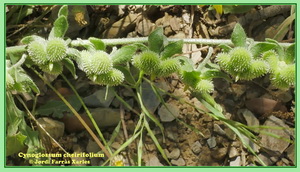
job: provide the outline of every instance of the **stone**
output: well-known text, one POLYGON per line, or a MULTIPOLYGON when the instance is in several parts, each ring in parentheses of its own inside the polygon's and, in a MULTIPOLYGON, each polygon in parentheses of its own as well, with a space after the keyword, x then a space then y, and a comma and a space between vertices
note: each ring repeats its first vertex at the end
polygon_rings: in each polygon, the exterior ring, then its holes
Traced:
POLYGON ((156 95, 152 89, 150 84, 148 82, 144 81, 142 84, 142 100, 144 104, 144 105, 150 113, 154 113, 159 105, 160 104, 160 100, 159 99, 156 95))
POLYGON ((208 143, 209 148, 212 148, 216 147, 216 138, 214 137, 209 138, 207 141, 207 145, 208 143))
POLYGON ((202 146, 200 142, 198 141, 197 141, 193 143, 191 148, 194 154, 199 154, 201 151, 202 146))
POLYGON ((174 149, 170 152, 167 152, 167 157, 170 159, 174 159, 175 160, 179 158, 180 154, 180 149, 176 148, 174 149))
MULTIPOLYGON (((291 134, 289 130, 285 129, 275 129, 267 128, 263 130, 264 132, 271 133, 278 136, 280 139, 270 136, 266 134, 261 133, 260 135, 261 139, 261 143, 262 147, 269 151, 267 152, 271 155, 276 156, 280 156, 283 152, 289 145, 289 142, 288 142, 281 139, 285 139, 289 140, 291 134)), ((271 116, 265 121, 264 126, 275 127, 289 128, 282 120, 274 116, 271 116)))
POLYGON ((180 159, 174 160, 175 159, 171 160, 171 164, 178 166, 185 166, 186 163, 185 162, 183 158, 178 158, 180 159))
POLYGON ((232 140, 236 140, 236 134, 229 128, 225 128, 224 130, 228 139, 232 140))
MULTIPOLYGON (((91 139, 89 139, 88 146, 87 144, 86 151, 89 153, 96 153, 100 151, 101 150, 99 146, 98 146, 96 142, 95 142, 91 139)), ((90 158, 91 162, 91 165, 94 166, 98 166, 100 162, 101 158, 90 158)))
POLYGON ((229 158, 233 158, 239 155, 239 153, 237 149, 238 148, 232 147, 231 147, 229 151, 229 158))
MULTIPOLYGON (((271 166, 274 162, 271 161, 269 156, 264 153, 260 153, 258 156, 261 160, 262 161, 264 162, 266 166, 271 166)), ((255 161, 262 165, 263 165, 262 162, 261 163, 257 157, 255 157, 255 161)))
POLYGON ((113 142, 111 145, 112 148, 116 150, 118 150, 119 149, 121 145, 117 142, 113 142))
POLYGON ((244 94, 247 89, 246 85, 235 84, 231 84, 231 87, 233 91, 236 95, 236 97, 239 97, 244 94))
POLYGON ((295 145, 293 144, 291 145, 286 149, 287 155, 288 158, 292 161, 294 165, 296 164, 295 159, 295 145))
MULTIPOLYGON (((252 112, 246 109, 242 109, 241 111, 243 116, 247 123, 247 125, 252 127, 255 126, 259 126, 259 121, 252 112)), ((258 129, 254 129, 254 131, 258 132, 260 130, 258 129)))
POLYGON ((125 37, 127 33, 128 33, 133 30, 136 26, 136 22, 135 22, 138 16, 138 14, 135 14, 131 13, 124 17, 123 17, 119 20, 114 23, 109 27, 102 33, 101 37, 110 38, 116 38, 125 37))
POLYGON ((248 109, 252 112, 257 115, 262 115, 268 113, 270 113, 274 111, 278 111, 287 112, 287 108, 279 102, 271 99, 265 98, 254 98, 250 100, 248 100, 246 101, 246 105, 247 109, 248 109))
POLYGON ((209 129, 207 129, 207 128, 203 130, 202 133, 204 138, 207 139, 211 137, 211 133, 209 129))
POLYGON ((254 152, 258 152, 260 147, 256 144, 252 142, 249 138, 244 135, 242 135, 242 137, 245 143, 249 145, 253 150, 254 152))
POLYGON ((162 122, 169 122, 173 121, 176 117, 178 117, 180 112, 179 107, 171 103, 165 103, 165 107, 163 104, 158 111, 158 113, 162 122))
MULTIPOLYGON (((119 109, 103 108, 89 108, 90 112, 93 116, 93 117, 99 128, 103 128, 102 129, 110 127, 115 126, 119 123, 120 119, 120 116, 119 109)), ((76 116, 70 114, 70 115, 67 114, 61 119, 64 123, 67 131, 70 133, 84 131, 85 129, 81 123, 77 118, 76 116)), ((91 129, 95 129, 89 118, 86 113, 83 113, 81 116, 91 129)))
POLYGON ((213 151, 211 155, 214 159, 219 160, 217 161, 224 159, 224 158, 226 155, 228 151, 228 148, 222 147, 223 148, 219 148, 213 151))
POLYGON ((213 131, 220 135, 225 136, 226 136, 226 134, 224 130, 217 124, 214 124, 213 131))
POLYGON ((40 136, 40 137, 43 142, 43 143, 47 149, 51 149, 53 144, 57 145, 53 142, 53 140, 47 135, 49 134, 54 140, 58 141, 64 134, 65 127, 64 123, 61 122, 47 117, 43 117, 38 119, 37 120, 38 124, 40 124, 48 133, 48 134, 38 125, 38 129, 40 136))
POLYGON ((98 146, 96 142, 91 139, 89 139, 86 149, 87 152, 92 153, 90 152, 96 153, 100 151, 101 150, 99 146, 98 146))
MULTIPOLYGON (((50 135, 52 137, 56 140, 57 140, 63 136, 64 132, 64 127, 65 129, 64 123, 61 122, 47 117, 44 117, 37 119, 37 121, 50 135)), ((40 134, 41 132, 42 137, 50 137, 39 127, 38 127, 40 134)))
POLYGON ((158 157, 152 154, 148 154, 144 156, 143 155, 144 161, 146 166, 163 166, 160 162, 158 158, 156 158, 158 157))
POLYGON ((241 166, 241 159, 239 155, 238 157, 237 157, 232 161, 230 162, 229 166, 241 166))
POLYGON ((101 89, 97 91, 91 95, 87 96, 88 97, 83 98, 83 100, 86 105, 86 106, 94 108, 103 107, 109 107, 113 100, 115 96, 115 95, 112 88, 109 88, 108 90, 107 97, 105 100, 106 88, 101 88, 101 89))
POLYGON ((137 31, 140 35, 144 36, 148 36, 154 29, 155 24, 153 23, 149 20, 145 18, 143 18, 137 25, 137 31))

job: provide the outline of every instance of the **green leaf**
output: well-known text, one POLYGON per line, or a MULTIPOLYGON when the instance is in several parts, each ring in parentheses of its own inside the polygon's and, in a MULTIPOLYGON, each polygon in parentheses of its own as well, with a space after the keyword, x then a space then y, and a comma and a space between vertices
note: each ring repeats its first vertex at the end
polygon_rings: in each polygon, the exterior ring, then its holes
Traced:
POLYGON ((173 56, 173 55, 182 53, 183 41, 184 40, 180 40, 180 41, 173 42, 168 44, 168 45, 164 47, 164 49, 161 54, 160 53, 162 59, 166 59, 173 56))
POLYGON ((285 57, 284 61, 288 64, 290 64, 294 63, 295 57, 295 43, 293 43, 293 44, 289 46, 286 50, 285 57))
POLYGON ((7 136, 6 139, 6 156, 9 156, 15 153, 17 153, 24 149, 25 147, 24 142, 26 138, 26 136, 21 133, 16 134, 11 136, 7 136))
POLYGON ((295 19, 295 13, 294 13, 291 15, 282 22, 278 28, 277 28, 275 33, 277 34, 272 38, 278 41, 282 41, 285 36, 289 30, 290 28, 289 26, 292 24, 295 19))
POLYGON ((26 124, 25 120, 23 120, 21 124, 19 130, 20 128, 20 132, 24 135, 27 136, 24 142, 28 147, 28 149, 33 148, 41 147, 40 141, 38 136, 38 132, 36 131, 35 131, 26 124))
POLYGON ((201 73, 201 77, 202 79, 206 79, 210 80, 214 78, 222 78, 230 82, 231 82, 232 79, 225 73, 219 70, 214 69, 210 69, 206 71, 204 71, 201 73))
POLYGON ((19 110, 15 104, 12 94, 10 92, 6 92, 6 102, 7 100, 6 107, 6 113, 7 131, 7 135, 12 135, 17 133, 19 124, 20 124, 24 116, 24 112, 20 110, 19 110))
POLYGON ((115 66, 115 68, 119 70, 124 74, 125 80, 127 82, 132 85, 134 85, 136 82, 130 71, 129 72, 128 68, 121 66, 115 66))
POLYGON ((71 72, 72 76, 76 79, 76 71, 75 66, 73 62, 73 61, 68 58, 64 58, 62 61, 63 65, 71 72))
MULTIPOLYGON (((61 101, 55 100, 51 100, 46 103, 46 104, 41 106, 37 109, 36 114, 38 114, 42 116, 47 116, 52 115, 53 117, 62 118, 63 116, 63 112, 71 112, 69 108, 61 101)), ((69 103, 73 106, 76 111, 78 111, 81 107, 82 106, 80 102, 76 96, 74 95, 72 96, 71 96, 67 99, 69 103)))
POLYGON ((224 14, 228 14, 229 13, 234 14, 239 13, 243 13, 247 12, 251 9, 255 7, 255 5, 223 5, 223 10, 224 14))
POLYGON ((188 58, 185 56, 178 56, 180 57, 176 57, 179 61, 181 66, 181 70, 183 71, 190 72, 194 70, 194 68, 193 61, 189 58, 188 58))
POLYGON ((80 57, 80 51, 74 48, 68 48, 66 54, 67 52, 67 55, 71 58, 76 60, 77 57, 80 57))
POLYGON ((231 40, 233 44, 237 47, 245 47, 246 45, 246 39, 247 37, 245 32, 241 25, 238 22, 235 26, 231 35, 231 40))
POLYGON ((220 44, 219 46, 222 50, 223 52, 227 53, 233 49, 228 45, 226 44, 220 44))
POLYGON ((63 5, 59 10, 58 15, 58 17, 63 16, 68 17, 68 6, 67 5, 63 5))
POLYGON ((33 41, 43 40, 45 39, 41 37, 36 35, 29 35, 31 36, 27 36, 23 38, 22 38, 20 42, 23 44, 28 44, 33 41))
POLYGON ((279 61, 280 59, 281 61, 285 59, 284 58, 285 55, 283 47, 280 46, 278 42, 279 41, 273 40, 275 39, 266 38, 265 40, 268 42, 276 44, 276 47, 275 45, 274 49, 277 53, 279 57, 279 61))
POLYGON ((256 43, 255 45, 250 48, 250 50, 254 58, 257 58, 258 57, 263 53, 276 47, 276 44, 269 42, 259 42, 261 43, 256 43))
POLYGON ((98 38, 92 37, 91 36, 88 40, 93 44, 96 50, 101 50, 105 51, 106 47, 106 46, 102 40, 98 38))
POLYGON ((119 49, 111 54, 111 58, 113 62, 114 65, 120 64, 124 64, 125 62, 125 64, 130 61, 133 56, 136 52, 137 51, 137 47, 134 45, 127 45, 125 46, 124 46, 119 49))
POLYGON ((158 54, 163 50, 164 46, 164 42, 166 41, 166 37, 163 34, 163 28, 161 27, 159 27, 151 33, 148 38, 149 49, 154 52, 158 53, 158 54))
POLYGON ((50 33, 49 38, 55 37, 59 37, 63 38, 65 34, 68 29, 69 25, 66 17, 62 15, 55 20, 54 25, 50 33))

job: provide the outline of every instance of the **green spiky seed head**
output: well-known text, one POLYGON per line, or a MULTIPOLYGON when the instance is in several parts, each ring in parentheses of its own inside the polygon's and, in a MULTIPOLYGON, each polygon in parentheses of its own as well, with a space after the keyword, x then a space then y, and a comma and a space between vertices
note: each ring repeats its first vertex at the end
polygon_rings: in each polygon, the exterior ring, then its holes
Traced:
POLYGON ((194 91, 197 91, 201 93, 209 93, 213 92, 214 88, 214 86, 212 82, 212 81, 207 80, 203 79, 199 81, 196 85, 194 89, 196 90, 194 91))
POLYGON ((78 68, 83 71, 88 75, 92 75, 93 73, 92 69, 91 65, 92 66, 91 62, 90 62, 92 58, 92 54, 88 51, 86 50, 84 50, 80 52, 80 57, 77 58, 76 61, 78 65, 78 68))
POLYGON ((61 74, 63 70, 63 66, 61 62, 50 62, 50 63, 43 65, 40 66, 41 69, 45 72, 53 75, 57 75, 61 74))
POLYGON ((229 70, 236 72, 241 72, 245 71, 249 69, 251 60, 252 60, 252 56, 251 54, 246 48, 242 47, 238 47, 233 49, 229 52, 230 60, 228 66, 229 70))
POLYGON ((53 38, 49 40, 48 39, 47 44, 46 51, 50 62, 56 62, 60 61, 64 58, 66 57, 67 47, 66 43, 63 39, 59 38, 53 38))
POLYGON ((281 76, 284 81, 290 85, 294 85, 295 81, 295 64, 290 64, 292 65, 287 65, 286 67, 282 69, 280 73, 281 73, 281 76))
POLYGON ((30 57, 34 63, 38 65, 42 65, 47 63, 48 59, 46 51, 46 41, 44 40, 39 40, 37 41, 32 41, 28 46, 27 50, 30 57))
POLYGON ((287 90, 290 86, 289 83, 286 82, 281 75, 280 72, 274 72, 276 73, 272 73, 271 76, 270 75, 272 85, 278 88, 283 90, 287 90))
POLYGON ((133 57, 133 61, 132 62, 134 66, 143 71, 144 71, 145 74, 151 74, 157 70, 160 64, 160 60, 158 54, 154 52, 150 51, 145 51, 138 55, 133 57))
POLYGON ((253 75, 253 79, 254 78, 260 77, 264 75, 269 71, 269 67, 268 63, 262 60, 253 60, 251 64, 249 73, 253 75))
POLYGON ((112 61, 107 53, 103 51, 97 51, 93 53, 92 52, 91 65, 92 63, 91 68, 92 72, 98 75, 101 74, 107 73, 112 70, 113 65, 112 61))
POLYGON ((216 59, 220 66, 222 68, 226 71, 229 72, 229 66, 230 66, 229 64, 230 58, 229 54, 225 53, 219 53, 217 57, 217 59, 216 59))
POLYGON ((262 59, 268 62, 270 67, 271 72, 277 70, 278 66, 279 58, 276 52, 272 50, 266 52, 262 55, 262 59))
POLYGON ((156 75, 162 77, 167 76, 173 73, 178 71, 180 68, 180 64, 178 60, 176 59, 169 59, 161 61, 160 65, 157 71, 156 70, 156 75))
POLYGON ((120 70, 113 68, 112 70, 107 73, 98 75, 97 74, 95 82, 101 85, 105 85, 114 86, 121 84, 124 80, 124 75, 120 70))
POLYGON ((83 70, 88 75, 98 75, 102 74, 107 73, 111 70, 113 65, 112 61, 107 53, 103 51, 99 51, 91 52, 85 50, 80 52, 80 56, 81 57, 77 58, 77 61, 79 69, 83 70))

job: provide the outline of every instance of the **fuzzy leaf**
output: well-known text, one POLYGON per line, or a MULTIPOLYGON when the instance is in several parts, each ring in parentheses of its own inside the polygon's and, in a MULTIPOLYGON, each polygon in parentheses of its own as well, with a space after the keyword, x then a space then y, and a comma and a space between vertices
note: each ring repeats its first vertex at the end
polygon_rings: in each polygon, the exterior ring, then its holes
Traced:
POLYGON ((116 66, 115 68, 119 70, 123 73, 125 78, 124 79, 125 81, 132 85, 134 85, 136 82, 133 77, 129 70, 126 68, 122 66, 116 66))
POLYGON ((231 50, 233 49, 228 45, 226 44, 220 44, 219 46, 223 51, 223 52, 227 53, 231 50))
POLYGON ((44 40, 42 37, 34 35, 30 35, 32 36, 27 36, 21 39, 23 40, 19 41, 23 44, 28 44, 33 41, 38 40, 36 41, 43 40, 44 40))
POLYGON ((123 64, 129 62, 130 60, 133 56, 137 50, 137 46, 133 45, 126 45, 128 46, 124 46, 119 49, 113 53, 111 54, 111 58, 113 62, 114 65, 119 64, 123 64))
POLYGON ((68 29, 69 25, 66 17, 62 15, 55 20, 54 25, 50 33, 49 38, 58 37, 62 37, 60 38, 64 37, 65 34, 68 29))
POLYGON ((293 44, 289 46, 286 50, 285 57, 284 61, 288 64, 290 64, 294 63, 295 57, 295 44, 293 44))
POLYGON ((76 78, 76 71, 75 66, 73 62, 73 61, 68 58, 64 58, 62 61, 63 65, 69 70, 74 78, 76 78))
POLYGON ((190 72, 194 70, 193 63, 193 61, 189 58, 188 58, 185 56, 178 56, 180 57, 176 57, 179 61, 181 66, 181 70, 183 71, 190 72))
MULTIPOLYGON (((55 100, 51 100, 46 103, 46 104, 41 106, 37 109, 36 114, 40 114, 42 116, 48 116, 52 115, 52 117, 55 117, 59 118, 63 117, 63 112, 70 112, 70 109, 61 101, 55 100)), ((78 111, 81 107, 82 106, 80 102, 76 96, 74 95, 72 96, 71 96, 67 99, 69 103, 73 106, 76 111, 78 111)))
POLYGON ((105 51, 106 47, 106 46, 102 40, 94 37, 90 37, 88 40, 93 44, 96 50, 101 50, 105 51))
POLYGON ((20 133, 10 136, 7 136, 6 139, 6 156, 9 156, 15 153, 17 153, 21 151, 21 150, 25 148, 24 142, 27 136, 24 135, 20 133))
POLYGON ((235 26, 231 35, 231 40, 233 44, 237 47, 245 47, 246 43, 246 39, 247 37, 245 32, 241 25, 238 22, 235 26))
POLYGON ((58 17, 63 16, 68 17, 68 6, 67 5, 63 5, 59 10, 58 15, 58 17))
POLYGON ((262 43, 258 43, 253 46, 252 46, 250 50, 254 58, 256 58, 263 53, 274 48, 275 46, 276 48, 276 44, 269 42, 260 42, 262 43))
POLYGON ((167 58, 171 57, 176 54, 182 53, 183 41, 184 40, 179 40, 181 41, 178 41, 170 43, 165 47, 164 48, 164 49, 161 54, 161 58, 163 59, 167 59, 167 58))
POLYGON ((204 73, 204 70, 202 74, 201 72, 201 78, 210 80, 214 78, 222 78, 230 82, 231 82, 231 78, 226 74, 223 72, 219 70, 213 69, 210 69, 206 70, 204 73))
POLYGON ((162 49, 163 50, 165 39, 166 41, 166 38, 163 33, 163 28, 161 27, 159 27, 151 33, 150 34, 148 38, 149 49, 154 52, 159 53, 160 53, 162 49))
POLYGON ((276 48, 275 46, 274 49, 277 53, 279 57, 279 60, 284 60, 284 51, 283 47, 280 46, 278 42, 279 41, 273 40, 275 39, 266 38, 265 40, 268 42, 276 44, 276 48))

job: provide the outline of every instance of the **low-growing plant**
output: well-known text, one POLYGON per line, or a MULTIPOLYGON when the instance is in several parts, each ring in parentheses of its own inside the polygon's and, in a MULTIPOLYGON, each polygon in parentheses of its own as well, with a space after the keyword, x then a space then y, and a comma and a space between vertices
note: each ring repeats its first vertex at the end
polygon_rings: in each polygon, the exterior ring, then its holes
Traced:
MULTIPOLYGON (((163 30, 160 26, 150 34, 146 45, 136 42, 114 49, 110 52, 106 51, 106 43, 100 39, 92 37, 87 40, 71 40, 64 37, 68 27, 67 17, 68 13, 68 6, 61 6, 48 39, 33 35, 25 37, 20 41, 25 45, 18 49, 11 48, 7 50, 6 79, 7 100, 9 105, 7 109, 8 124, 7 129, 7 138, 17 140, 18 148, 6 155, 10 155, 19 151, 24 143, 29 147, 41 148, 40 143, 36 142, 37 136, 35 131, 30 131, 34 136, 35 141, 28 141, 32 136, 24 134, 24 128, 29 129, 25 122, 23 113, 15 105, 12 93, 32 92, 31 90, 38 94, 39 90, 32 79, 28 76, 22 66, 30 67, 50 88, 54 90, 66 105, 83 124, 108 158, 104 165, 111 160, 111 165, 117 166, 124 163, 118 154, 135 140, 139 139, 137 150, 137 165, 142 166, 143 142, 146 131, 167 163, 171 165, 160 143, 148 123, 153 122, 163 133, 164 127, 152 112, 146 108, 142 99, 142 81, 149 82, 151 87, 158 97, 164 104, 160 91, 153 83, 156 78, 167 77, 173 73, 177 73, 185 85, 185 89, 189 89, 211 112, 205 112, 194 106, 199 111, 210 115, 214 118, 222 121, 235 132, 250 152, 256 155, 249 144, 245 142, 243 136, 246 136, 256 144, 258 140, 246 125, 224 118, 222 107, 216 103, 211 94, 214 90, 213 78, 224 78, 230 81, 233 76, 234 81, 243 80, 250 80, 270 73, 270 79, 273 85, 282 89, 287 89, 295 84, 294 44, 285 49, 280 44, 273 40, 258 43, 248 39, 242 27, 237 23, 230 39, 235 47, 233 48, 226 44, 220 45, 223 50, 216 58, 218 65, 211 62, 213 48, 210 47, 206 58, 196 67, 189 58, 181 55, 184 40, 169 41, 163 34, 163 30), (138 115, 139 119, 132 136, 125 141, 117 151, 111 151, 110 146, 121 126, 117 126, 111 140, 107 142, 79 95, 63 73, 64 68, 68 69, 76 79, 76 69, 74 61, 79 69, 82 70, 90 80, 99 85, 108 87, 121 86, 134 90, 135 98, 141 108, 139 112, 135 111, 115 92, 118 99, 128 108, 138 115), (42 72, 57 76, 61 75, 74 92, 92 121, 103 144, 82 119, 74 108, 40 73, 35 67, 39 68, 42 72), (24 53, 18 62, 12 64, 12 60, 20 52, 24 53), (21 123, 13 114, 21 116, 21 123)), ((121 39, 114 44, 116 45, 123 43, 121 39)), ((7 151, 12 149, 7 143, 7 151)), ((203 133, 197 131, 200 135, 203 133)))

